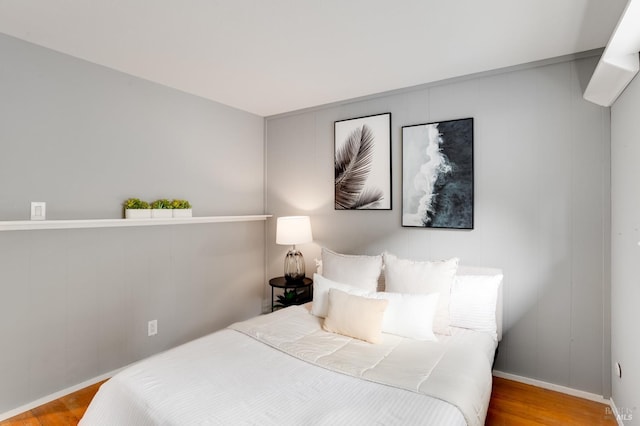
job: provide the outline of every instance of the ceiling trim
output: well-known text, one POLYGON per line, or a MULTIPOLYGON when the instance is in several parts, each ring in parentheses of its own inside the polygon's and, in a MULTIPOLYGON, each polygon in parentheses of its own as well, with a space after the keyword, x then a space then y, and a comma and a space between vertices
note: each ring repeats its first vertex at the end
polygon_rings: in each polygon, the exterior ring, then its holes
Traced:
POLYGON ((277 119, 300 114, 317 111, 338 106, 342 106, 394 95, 440 86, 457 83, 480 78, 484 78, 505 73, 529 69, 583 59, 601 56, 605 48, 598 48, 585 51, 527 63, 516 65, 465 75, 398 89, 378 93, 349 99, 281 113, 265 116, 265 120, 277 119))

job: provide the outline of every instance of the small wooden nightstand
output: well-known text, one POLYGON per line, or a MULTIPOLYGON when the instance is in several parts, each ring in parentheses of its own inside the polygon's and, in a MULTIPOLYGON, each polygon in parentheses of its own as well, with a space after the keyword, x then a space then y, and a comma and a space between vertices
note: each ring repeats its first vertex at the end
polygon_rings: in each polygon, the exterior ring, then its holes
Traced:
POLYGON ((271 287, 271 300, 272 312, 277 308, 281 308, 293 305, 299 305, 313 300, 313 280, 305 277, 301 280, 293 282, 289 282, 283 277, 277 277, 269 280, 269 284, 271 287), (284 290, 283 294, 277 296, 277 305, 274 299, 274 288, 281 288, 284 290))

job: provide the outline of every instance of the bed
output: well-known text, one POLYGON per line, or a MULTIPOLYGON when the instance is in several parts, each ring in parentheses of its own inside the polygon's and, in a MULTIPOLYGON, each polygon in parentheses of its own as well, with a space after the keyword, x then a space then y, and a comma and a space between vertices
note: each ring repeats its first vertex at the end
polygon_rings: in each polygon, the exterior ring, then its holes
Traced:
MULTIPOLYGON (((314 276, 314 302, 300 306, 293 306, 231 325, 227 328, 141 361, 122 371, 102 385, 81 421, 81 425, 219 425, 238 424, 285 425, 385 424, 484 425, 491 392, 491 367, 502 330, 501 302, 502 276, 500 270, 481 268, 461 268, 456 269, 450 300, 452 322, 449 335, 436 334, 436 340, 417 338, 382 332, 376 344, 358 338, 325 330, 324 325, 331 317, 331 311, 324 317, 317 315, 324 299, 334 308, 334 295, 345 293, 332 287, 323 295, 327 283, 340 283, 319 275, 314 276), (481 299, 478 282, 492 276, 490 312, 493 326, 484 331, 481 317, 486 314, 487 306, 471 307, 481 299), (466 294, 460 290, 465 277, 473 278, 466 294)), ((360 301, 365 297, 354 295, 348 301, 360 301)))

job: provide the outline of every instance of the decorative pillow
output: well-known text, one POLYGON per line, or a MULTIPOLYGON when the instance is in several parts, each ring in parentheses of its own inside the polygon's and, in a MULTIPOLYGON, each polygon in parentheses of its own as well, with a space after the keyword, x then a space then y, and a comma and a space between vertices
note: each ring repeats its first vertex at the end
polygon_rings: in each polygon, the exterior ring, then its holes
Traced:
POLYGON ((382 269, 382 256, 350 255, 339 254, 323 247, 322 252, 322 275, 327 278, 336 282, 347 284, 361 288, 370 292, 375 292, 382 269))
POLYGON ((425 341, 438 341, 433 332, 433 322, 439 297, 439 293, 425 294, 406 294, 382 292, 374 294, 377 299, 384 299, 389 301, 389 303, 383 317, 382 330, 383 332, 425 341))
POLYGON ((498 296, 498 290, 504 275, 461 275, 457 276, 452 287, 451 295, 450 310, 451 325, 489 333, 497 340, 496 308, 498 296))
POLYGON ((327 315, 329 304, 329 292, 332 288, 340 290, 350 294, 362 296, 369 294, 369 292, 360 288, 349 285, 336 282, 328 279, 316 273, 313 277, 314 282, 313 287, 313 300, 311 312, 313 315, 325 318, 327 315))
POLYGON ((455 258, 443 261, 416 261, 400 259, 390 253, 384 253, 386 290, 389 292, 415 294, 440 293, 433 328, 434 332, 445 335, 451 334, 449 326, 450 322, 449 308, 451 287, 455 277, 459 260, 455 258))
POLYGON ((323 329, 332 332, 344 335, 372 343, 379 343, 382 339, 382 325, 384 313, 388 304, 387 300, 368 298, 349 294, 334 288, 329 291, 329 307, 327 316, 323 324, 323 329))

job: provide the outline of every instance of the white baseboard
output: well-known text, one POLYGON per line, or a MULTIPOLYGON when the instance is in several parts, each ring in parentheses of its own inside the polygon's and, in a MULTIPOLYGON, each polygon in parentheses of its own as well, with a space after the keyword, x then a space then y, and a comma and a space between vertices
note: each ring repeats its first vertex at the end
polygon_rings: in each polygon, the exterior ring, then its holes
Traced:
POLYGON ((625 426, 624 423, 623 415, 621 415, 613 399, 614 398, 611 398, 610 403, 611 408, 616 420, 618 425, 621 426, 625 426))
POLYGON ((125 367, 112 371, 90 379, 83 382, 38 399, 4 413, 0 413, 0 421, 2 421, 33 409, 41 405, 45 404, 82 389, 109 378, 111 377, 123 369, 125 367))
POLYGON ((603 396, 575 389, 538 380, 503 372, 497 370, 493 370, 493 375, 497 377, 515 381, 562 393, 573 396, 589 400, 607 405, 609 405, 612 401, 603 397, 603 396))

